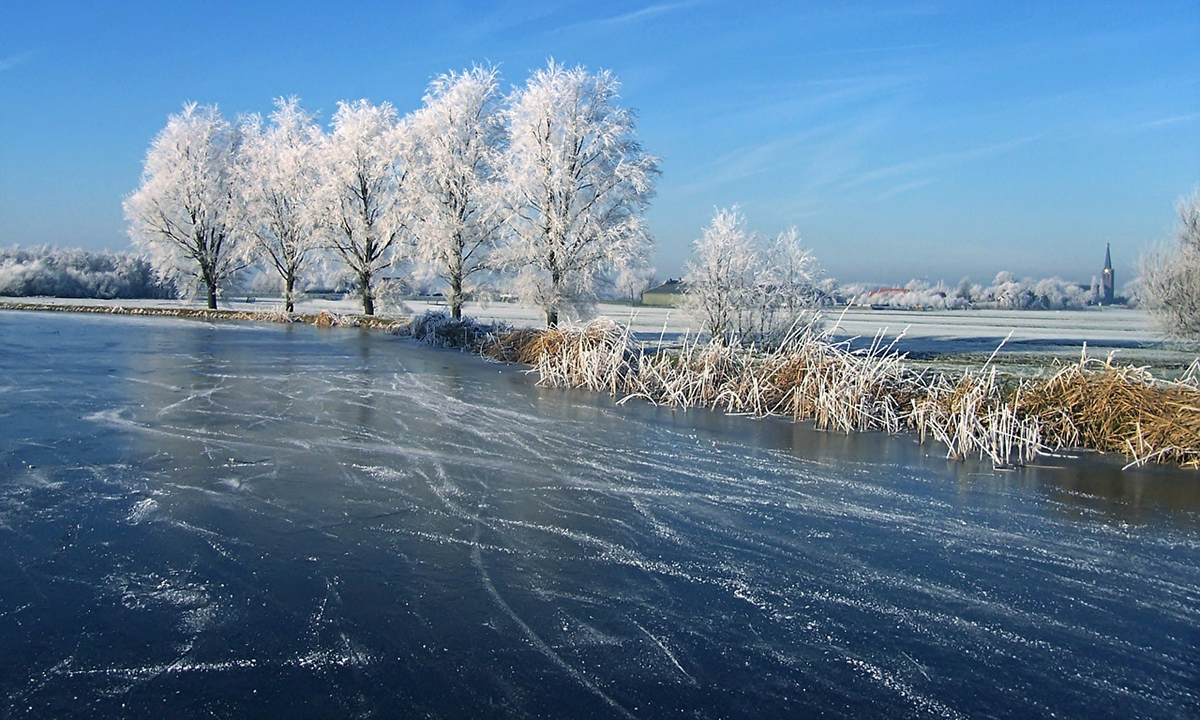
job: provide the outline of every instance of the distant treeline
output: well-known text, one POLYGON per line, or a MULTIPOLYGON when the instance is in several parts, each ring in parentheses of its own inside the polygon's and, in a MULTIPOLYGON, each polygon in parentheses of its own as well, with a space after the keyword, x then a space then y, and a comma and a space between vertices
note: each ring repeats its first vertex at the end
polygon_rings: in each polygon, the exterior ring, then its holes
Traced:
MULTIPOLYGON (((989 287, 972 283, 966 278, 953 288, 941 282, 934 284, 920 280, 913 280, 903 287, 887 287, 858 283, 824 288, 837 304, 867 305, 887 308, 949 310, 972 308, 988 308, 1022 310, 1072 310, 1100 304, 1102 297, 1099 285, 1094 281, 1090 286, 1065 281, 1057 277, 1040 279, 1034 278, 1019 279, 1010 272, 1000 272, 989 287)), ((1134 287, 1127 287, 1123 296, 1116 299, 1119 304, 1135 304, 1134 287)))
POLYGON ((95 252, 78 249, 58 249, 45 246, 27 248, 0 248, 0 296, 16 297, 45 296, 68 298, 124 299, 145 298, 176 298, 175 284, 160 278, 147 258, 136 254, 104 251, 95 252))

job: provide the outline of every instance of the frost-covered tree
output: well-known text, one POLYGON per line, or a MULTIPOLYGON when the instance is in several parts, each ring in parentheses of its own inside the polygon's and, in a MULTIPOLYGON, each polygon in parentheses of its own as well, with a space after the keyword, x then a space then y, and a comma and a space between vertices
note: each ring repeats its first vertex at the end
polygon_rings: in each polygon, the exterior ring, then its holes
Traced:
POLYGON ((810 250, 801 245, 798 232, 792 227, 766 245, 753 233, 747 231, 744 218, 736 207, 717 211, 711 223, 694 244, 695 258, 686 264, 684 278, 687 307, 698 317, 713 341, 728 342, 734 339, 768 345, 780 342, 799 322, 816 323, 819 316, 807 312, 820 302, 821 296, 815 284, 818 269, 816 261, 810 250))
POLYGON ((245 119, 242 130, 244 137, 238 184, 246 211, 246 225, 257 246, 259 255, 277 272, 283 283, 285 311, 293 312, 296 283, 307 258, 318 244, 313 203, 320 180, 318 156, 323 135, 312 115, 301 109, 297 98, 278 98, 268 126, 256 114, 245 119))
POLYGON ((913 279, 903 289, 893 288, 880 289, 876 286, 861 284, 846 287, 850 298, 855 304, 910 309, 937 310, 954 310, 972 307, 989 307, 1018 310, 1054 310, 1081 309, 1098 300, 1098 290, 1065 281, 1057 277, 1040 279, 1026 278, 1019 280, 1011 272, 1003 271, 994 276, 993 284, 985 288, 965 278, 953 289, 941 281, 932 285, 927 281, 913 279))
POLYGON ((533 74, 525 87, 514 90, 507 108, 511 145, 504 164, 513 239, 506 249, 505 260, 517 273, 516 289, 522 298, 543 308, 548 326, 557 326, 560 310, 590 305, 596 297, 598 279, 627 265, 645 264, 653 245, 642 215, 654 192, 654 179, 659 173, 656 158, 645 153, 636 135, 634 112, 617 106, 619 82, 610 72, 589 73, 582 67, 568 69, 551 61, 548 67, 533 74))
POLYGON ((755 294, 756 274, 760 264, 755 246, 756 238, 747 231, 745 221, 737 207, 730 209, 721 209, 716 212, 709 226, 703 229, 701 237, 694 242, 694 259, 686 262, 683 280, 686 290, 686 306, 697 318, 713 341, 726 342, 749 331, 752 324, 749 317, 750 308, 756 304, 755 294))
POLYGON ((655 277, 655 268, 643 265, 623 267, 618 273, 613 283, 613 289, 616 297, 633 305, 639 301, 643 292, 649 289, 656 284, 655 277))
POLYGON ((799 233, 794 226, 779 234, 766 250, 766 270, 768 274, 765 279, 769 285, 770 303, 786 316, 789 323, 819 302, 819 294, 815 285, 817 278, 821 272, 817 261, 811 250, 802 244, 799 233))
POLYGON ((412 205, 418 264, 448 285, 447 299, 452 319, 459 320, 464 297, 475 289, 472 281, 489 268, 490 252, 495 248, 504 222, 498 173, 508 137, 503 120, 497 70, 477 67, 462 73, 448 73, 435 79, 424 98, 424 106, 410 117, 411 149, 408 181, 412 205))
POLYGON ((374 315, 373 286, 379 274, 393 263, 406 243, 408 223, 404 197, 406 165, 404 155, 406 125, 398 120, 396 112, 390 104, 373 105, 364 99, 351 103, 341 102, 321 149, 320 167, 322 176, 317 205, 319 217, 325 228, 326 242, 343 260, 358 282, 365 315, 374 315))
POLYGON ((1200 190, 1178 200, 1177 207, 1180 221, 1176 231, 1176 242, 1174 246, 1156 248, 1141 258, 1139 264, 1140 300, 1167 336, 1189 340, 1200 339, 1200 190))
POLYGON ((167 277, 199 280, 206 290, 208 308, 216 309, 218 289, 247 264, 246 237, 242 229, 242 208, 234 181, 239 160, 240 132, 223 117, 216 106, 200 106, 190 102, 180 114, 170 115, 167 125, 153 140, 145 161, 140 186, 123 204, 131 238, 136 245, 148 252, 157 269, 167 277))

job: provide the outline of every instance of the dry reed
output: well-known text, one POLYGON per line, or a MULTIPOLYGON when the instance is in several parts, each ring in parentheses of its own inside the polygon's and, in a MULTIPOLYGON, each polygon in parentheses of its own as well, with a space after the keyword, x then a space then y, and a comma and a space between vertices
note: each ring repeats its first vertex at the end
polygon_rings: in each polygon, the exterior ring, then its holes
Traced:
POLYGON ((1039 418, 1048 446, 1054 448, 1084 447, 1105 452, 1120 452, 1132 459, 1131 465, 1141 465, 1151 461, 1173 462, 1192 467, 1200 466, 1200 391, 1197 387, 1195 366, 1178 382, 1167 382, 1154 378, 1145 368, 1113 365, 1111 357, 1102 361, 1085 357, 1078 363, 1064 366, 1047 380, 1035 383, 1023 391, 1017 406, 1022 415, 1039 418))
POLYGON ((773 350, 686 338, 675 348, 648 348, 636 340, 629 329, 606 319, 575 328, 512 331, 495 338, 483 351, 493 358, 530 364, 545 386, 583 388, 612 394, 624 402, 635 399, 684 408, 699 407, 752 416, 789 415, 796 421, 812 421, 817 428, 844 432, 880 431, 892 434, 910 430, 946 445, 949 458, 979 457, 999 467, 1027 464, 1049 449, 1076 448, 1125 453, 1136 464, 1154 461, 1200 465, 1200 361, 1178 382, 1164 384, 1141 369, 1088 360, 1062 368, 1049 379, 1005 383, 989 361, 982 369, 965 371, 961 376, 911 370, 903 355, 877 337, 868 349, 852 350, 848 343, 832 342, 831 332, 802 327, 773 350))

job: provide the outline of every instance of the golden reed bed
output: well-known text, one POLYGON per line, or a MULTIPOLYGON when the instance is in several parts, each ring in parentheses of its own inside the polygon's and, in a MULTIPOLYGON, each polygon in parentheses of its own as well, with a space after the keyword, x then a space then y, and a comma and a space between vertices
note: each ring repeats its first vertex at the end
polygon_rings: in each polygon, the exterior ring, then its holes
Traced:
POLYGON ((1200 466, 1200 390, 1195 366, 1176 383, 1153 378, 1145 369, 1082 357, 1079 363, 1058 366, 1049 377, 1027 380, 1003 379, 989 364, 960 374, 913 370, 902 355, 876 341, 870 348, 856 351, 814 328, 801 329, 773 350, 687 340, 669 349, 646 348, 636 341, 628 328, 604 319, 574 329, 518 330, 494 336, 474 349, 495 358, 532 364, 544 385, 608 392, 624 401, 637 398, 684 408, 701 407, 756 416, 787 415, 827 430, 900 432, 907 430, 946 444, 950 456, 960 458, 976 455, 998 466, 1024 465, 1043 453, 1072 448, 1124 453, 1134 466, 1154 461, 1200 466))

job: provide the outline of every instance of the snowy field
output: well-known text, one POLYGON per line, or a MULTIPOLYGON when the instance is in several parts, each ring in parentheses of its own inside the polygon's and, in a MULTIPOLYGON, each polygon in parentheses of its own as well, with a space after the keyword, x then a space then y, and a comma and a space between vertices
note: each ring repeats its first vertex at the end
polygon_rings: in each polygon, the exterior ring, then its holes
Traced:
MULTIPOLYGON (((1146 313, 1138 309, 1109 308, 1074 311, 1007 311, 1003 310, 935 311, 875 310, 864 308, 825 310, 828 324, 836 326, 840 336, 871 337, 881 332, 890 338, 902 333, 905 337, 943 339, 1004 338, 1011 332, 1013 341, 1043 340, 1078 341, 1109 345, 1152 344, 1160 339, 1146 313)), ((699 323, 685 311, 673 308, 639 307, 601 302, 595 313, 630 325, 639 333, 663 332, 674 335, 697 331, 699 323)), ((509 303, 465 303, 464 314, 485 322, 502 321, 518 327, 544 325, 544 316, 538 308, 509 303)), ((33 302, 57 305, 111 305, 127 307, 204 307, 200 302, 176 300, 106 300, 47 298, 0 298, 0 303, 33 302)), ((361 313, 361 303, 354 297, 339 300, 306 300, 297 304, 297 312, 306 313, 324 310, 344 314, 361 313)), ((240 297, 220 302, 221 309, 257 311, 282 311, 282 302, 260 298, 251 303, 240 297)), ((414 313, 445 309, 445 303, 414 300, 405 303, 414 313)), ((564 316, 564 320, 577 322, 588 319, 564 316)))
MULTIPOLYGON (((1079 311, 1016 311, 994 310, 947 311, 872 310, 867 308, 830 309, 825 312, 826 325, 834 328, 837 339, 856 339, 856 345, 867 345, 879 333, 888 343, 902 336, 895 348, 916 355, 964 355, 974 358, 990 355, 1003 341, 1002 356, 1027 356, 1031 361, 1078 358, 1084 345, 1095 358, 1114 350, 1119 361, 1181 369, 1196 358, 1195 351, 1163 343, 1147 314, 1140 309, 1098 308, 1079 311)), ((630 325, 642 339, 653 340, 661 336, 670 341, 698 332, 699 324, 685 310, 600 303, 596 313, 630 325)), ((540 309, 507 303, 466 303, 464 314, 484 322, 502 321, 517 327, 539 327, 545 324, 540 309)), ((197 302, 153 300, 102 301, 47 298, 0 298, 0 308, 6 302, 43 302, 49 304, 117 305, 129 307, 203 307, 197 302)), ((361 304, 351 297, 335 301, 307 300, 297 304, 297 312, 310 313, 325 310, 342 314, 361 313, 361 304)), ((241 297, 222 302, 222 309, 253 311, 283 310, 281 302, 262 298, 250 303, 241 297)), ((426 301, 409 301, 406 306, 414 313, 445 308, 444 304, 426 301)), ((585 318, 563 317, 567 321, 580 321, 585 318)))

